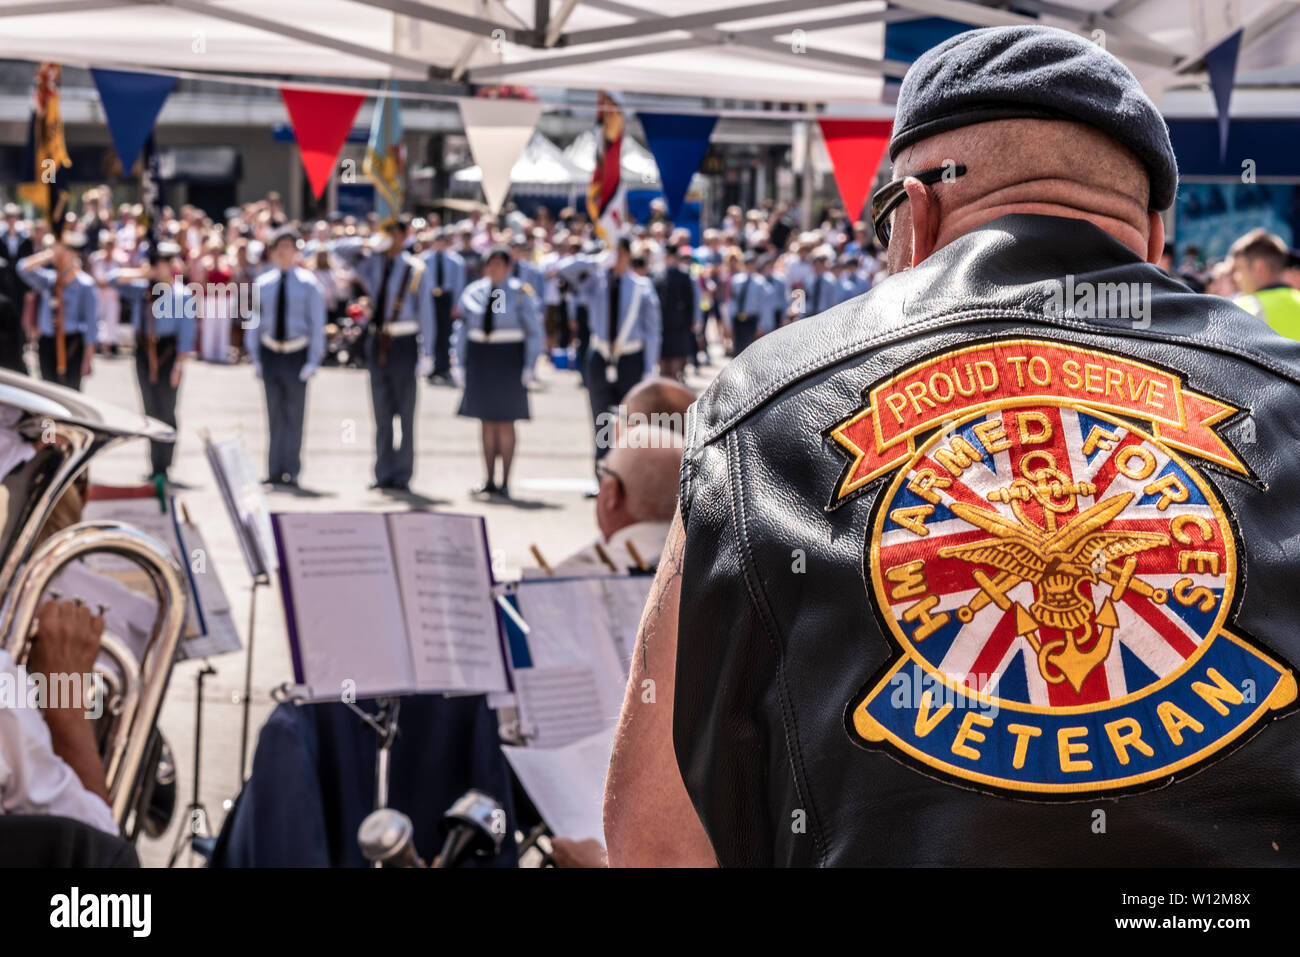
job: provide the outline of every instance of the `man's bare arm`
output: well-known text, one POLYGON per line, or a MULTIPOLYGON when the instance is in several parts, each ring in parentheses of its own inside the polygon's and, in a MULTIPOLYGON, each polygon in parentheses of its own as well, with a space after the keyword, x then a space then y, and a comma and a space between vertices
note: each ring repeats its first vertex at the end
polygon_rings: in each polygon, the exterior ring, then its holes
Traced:
POLYGON ((675 515, 641 623, 607 778, 604 802, 605 839, 610 866, 717 866, 714 852, 685 789, 675 756, 672 735, 677 623, 684 552, 684 532, 679 514, 675 515))

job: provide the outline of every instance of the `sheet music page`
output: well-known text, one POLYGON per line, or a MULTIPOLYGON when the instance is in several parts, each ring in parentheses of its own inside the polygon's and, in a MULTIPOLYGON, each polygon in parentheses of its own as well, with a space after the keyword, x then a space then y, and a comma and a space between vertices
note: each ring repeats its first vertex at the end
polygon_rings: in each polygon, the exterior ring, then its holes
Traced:
POLYGON ((528 645, 532 667, 514 669, 522 727, 537 746, 562 746, 606 728, 613 728, 621 708, 636 629, 651 582, 650 577, 603 576, 590 578, 529 580, 519 582, 516 593, 521 615, 529 625, 528 645))
POLYGON ((424 691, 500 692, 508 688, 482 518, 430 512, 388 513, 387 518, 407 626, 416 689, 424 691))
POLYGON ((414 675, 385 515, 378 513, 277 513, 273 517, 281 548, 281 579, 291 640, 296 640, 302 668, 302 678, 315 698, 337 697, 345 688, 344 682, 354 682, 358 697, 414 691, 414 675))
POLYGON ((278 571, 278 562, 268 508, 260 480, 242 443, 238 440, 221 441, 207 445, 208 457, 237 536, 250 576, 257 577, 260 571, 278 571))
POLYGON ((502 750, 544 820, 555 835, 576 840, 595 839, 604 843, 602 816, 603 794, 615 730, 611 727, 562 747, 556 748, 502 746, 502 750))
MULTIPOLYGON (((187 623, 183 638, 187 640, 205 634, 206 626, 202 613, 201 596, 191 573, 188 555, 179 539, 173 513, 176 506, 175 498, 169 498, 166 512, 162 511, 157 497, 151 494, 146 497, 99 499, 87 502, 83 509, 83 519, 116 521, 132 526, 165 546, 180 563, 189 586, 190 600, 187 604, 187 623)), ((113 576, 132 590, 154 600, 153 586, 147 574, 133 560, 110 553, 91 553, 85 561, 95 571, 113 576)))

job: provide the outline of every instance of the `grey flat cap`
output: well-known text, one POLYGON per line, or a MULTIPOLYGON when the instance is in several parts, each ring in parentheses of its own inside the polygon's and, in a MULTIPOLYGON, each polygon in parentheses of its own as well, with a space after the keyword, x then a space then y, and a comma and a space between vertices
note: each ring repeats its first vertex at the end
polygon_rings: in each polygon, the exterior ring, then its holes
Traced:
POLYGON ((1035 118, 1069 120, 1091 125, 1130 149, 1146 167, 1150 181, 1149 209, 1162 211, 1173 204, 1178 180, 1176 161, 1164 119, 1127 67, 1103 48, 1076 34, 1053 27, 1026 25, 978 29, 963 32, 926 51, 910 66, 900 87, 890 150, 891 161, 909 145, 942 132, 983 122, 1014 118, 1035 118))

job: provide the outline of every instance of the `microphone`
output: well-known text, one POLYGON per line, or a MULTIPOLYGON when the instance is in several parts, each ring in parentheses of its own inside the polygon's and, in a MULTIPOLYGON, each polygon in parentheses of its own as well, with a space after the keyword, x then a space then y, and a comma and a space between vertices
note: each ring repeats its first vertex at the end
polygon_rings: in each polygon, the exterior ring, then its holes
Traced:
POLYGON ((413 824, 408 816, 394 808, 381 808, 368 815, 359 827, 357 839, 363 855, 378 867, 425 867, 416 851, 413 840, 413 824))
POLYGON ((442 825, 446 838, 434 866, 440 868, 455 867, 469 857, 491 857, 498 853, 505 834, 506 816, 499 803, 492 797, 475 789, 470 789, 455 802, 444 815, 442 825))

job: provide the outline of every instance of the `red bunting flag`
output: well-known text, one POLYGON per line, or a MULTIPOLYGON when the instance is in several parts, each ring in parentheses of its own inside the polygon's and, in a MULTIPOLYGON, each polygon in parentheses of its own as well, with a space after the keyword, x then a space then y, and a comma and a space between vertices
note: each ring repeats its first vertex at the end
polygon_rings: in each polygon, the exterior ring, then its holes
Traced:
POLYGON ((328 183, 338 156, 364 99, 363 95, 344 94, 285 88, 280 89, 314 196, 319 200, 328 183))
POLYGON ((836 182, 847 218, 857 220, 863 212, 868 193, 888 144, 892 129, 892 120, 823 119, 819 120, 821 130, 830 158, 836 182))

